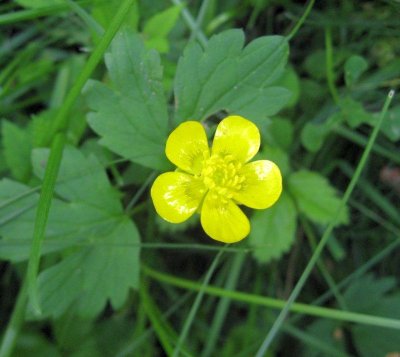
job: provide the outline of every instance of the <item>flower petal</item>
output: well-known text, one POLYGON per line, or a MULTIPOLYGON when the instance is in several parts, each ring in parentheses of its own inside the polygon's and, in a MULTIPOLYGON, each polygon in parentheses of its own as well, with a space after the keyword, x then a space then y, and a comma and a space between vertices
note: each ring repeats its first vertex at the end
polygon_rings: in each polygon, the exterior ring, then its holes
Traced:
POLYGON ((236 160, 243 162, 247 162, 258 152, 260 145, 260 133, 256 125, 244 118, 239 116, 228 116, 219 123, 214 138, 212 149, 212 154, 230 154, 234 156, 236 160))
POLYGON ((184 171, 194 174, 200 174, 203 160, 209 158, 209 150, 207 138, 204 128, 199 122, 193 121, 188 121, 181 124, 173 131, 172 131, 167 140, 166 147, 166 154, 169 160, 179 168, 184 171))
POLYGON ((194 177, 188 174, 180 172, 167 172, 157 177, 151 188, 151 196, 157 213, 164 219, 172 223, 180 223, 188 219, 196 210, 198 208, 206 190, 202 182, 194 177))
POLYGON ((242 189, 233 196, 234 200, 249 207, 257 209, 264 209, 273 205, 278 199, 282 191, 282 178, 281 173, 277 165, 271 161, 265 160, 258 161, 252 162, 243 166, 239 173, 241 176, 246 177, 242 185, 242 189))
POLYGON ((248 219, 238 206, 231 200, 227 202, 222 203, 221 200, 214 197, 213 193, 209 192, 206 196, 203 203, 201 211, 201 223, 203 228, 208 235, 215 240, 227 243, 232 243, 240 241, 248 235, 250 231, 250 224, 248 219))

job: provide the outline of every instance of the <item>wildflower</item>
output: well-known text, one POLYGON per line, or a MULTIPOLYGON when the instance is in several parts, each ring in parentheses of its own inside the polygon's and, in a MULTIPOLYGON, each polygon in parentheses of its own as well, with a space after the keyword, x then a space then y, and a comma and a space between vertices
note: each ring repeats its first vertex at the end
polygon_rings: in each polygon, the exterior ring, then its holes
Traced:
POLYGON ((273 205, 280 196, 282 189, 282 180, 280 170, 273 162, 266 160, 249 162, 258 152, 260 145, 260 134, 258 129, 251 121, 239 116, 228 116, 220 122, 216 130, 211 150, 209 148, 205 130, 199 122, 189 121, 180 124, 169 136, 166 145, 166 155, 170 161, 178 167, 177 171, 164 173, 157 177, 151 189, 151 195, 157 213, 164 219, 172 223, 181 223, 193 215, 196 211, 200 213, 201 224, 205 232, 212 238, 218 241, 229 243, 240 241, 250 233, 250 224, 248 218, 237 205, 243 205, 257 209, 264 209, 273 205))

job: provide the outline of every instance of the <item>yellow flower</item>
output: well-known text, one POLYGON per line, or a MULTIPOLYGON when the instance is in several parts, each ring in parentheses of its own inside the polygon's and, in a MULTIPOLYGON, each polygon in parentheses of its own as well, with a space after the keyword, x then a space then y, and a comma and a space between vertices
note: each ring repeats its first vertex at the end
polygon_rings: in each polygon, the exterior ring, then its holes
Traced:
POLYGON ((250 231, 250 224, 248 219, 238 206, 242 204, 255 209, 264 209, 269 207, 277 201, 282 191, 282 178, 279 168, 272 162, 265 159, 248 163, 258 152, 260 145, 260 134, 258 128, 251 122, 241 116, 228 116, 220 122, 216 130, 211 150, 209 148, 205 130, 199 122, 189 121, 180 124, 169 136, 166 145, 166 155, 170 161, 178 167, 177 171, 164 173, 157 177, 151 189, 151 195, 157 213, 164 219, 172 223, 181 223, 193 215, 196 211, 200 212, 202 228, 212 238, 218 241, 229 243, 238 242, 247 236, 250 231))

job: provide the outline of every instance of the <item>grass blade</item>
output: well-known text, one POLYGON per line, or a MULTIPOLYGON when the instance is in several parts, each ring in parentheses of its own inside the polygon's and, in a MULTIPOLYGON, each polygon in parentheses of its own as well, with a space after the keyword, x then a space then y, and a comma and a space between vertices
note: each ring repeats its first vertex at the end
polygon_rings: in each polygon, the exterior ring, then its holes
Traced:
MULTIPOLYGON (((275 309, 283 309, 288 303, 282 300, 243 292, 230 290, 210 285, 203 287, 202 284, 185 279, 180 278, 142 266, 143 273, 156 280, 170 284, 175 286, 194 291, 203 291, 211 296, 227 297, 235 301, 244 303, 257 305, 275 309)), ((302 314, 335 320, 389 328, 400 330, 400 320, 371 315, 362 314, 349 311, 344 311, 332 308, 328 308, 300 303, 292 303, 289 307, 290 311, 302 314)))
POLYGON ((326 229, 319 243, 307 265, 287 301, 284 307, 281 311, 263 342, 255 357, 262 357, 268 349, 278 332, 289 312, 290 308, 297 298, 306 282, 322 252, 339 217, 355 187, 365 166, 373 145, 376 139, 385 116, 394 95, 394 91, 393 90, 389 92, 379 119, 372 133, 358 165, 354 175, 349 184, 345 192, 335 216, 326 229))
POLYGON ((62 152, 64 145, 63 132, 68 124, 69 113, 76 100, 80 94, 83 87, 102 58, 109 45, 122 23, 130 7, 135 0, 125 0, 121 4, 117 12, 104 35, 89 58, 82 71, 67 96, 65 101, 56 116, 53 122, 52 131, 55 135, 51 148, 49 162, 46 168, 44 179, 36 216, 31 255, 29 260, 27 274, 28 294, 31 299, 33 308, 36 313, 40 313, 40 309, 37 288, 37 275, 39 267, 41 248, 45 231, 56 179, 61 160, 62 152))
POLYGON ((224 251, 225 247, 221 248, 216 256, 213 261, 205 276, 204 280, 200 286, 198 293, 183 327, 173 354, 173 357, 179 356, 180 350, 189 332, 191 326, 194 320, 196 314, 199 308, 206 289, 218 265, 220 257, 224 251))

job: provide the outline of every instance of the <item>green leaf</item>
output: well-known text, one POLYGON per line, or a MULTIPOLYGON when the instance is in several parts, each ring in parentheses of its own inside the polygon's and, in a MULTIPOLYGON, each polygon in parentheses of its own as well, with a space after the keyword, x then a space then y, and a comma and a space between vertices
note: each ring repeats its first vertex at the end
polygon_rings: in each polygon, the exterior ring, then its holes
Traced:
MULTIPOLYGON (((68 201, 75 203, 81 202, 107 212, 111 215, 122 213, 122 208, 117 191, 111 186, 105 171, 97 158, 92 155, 86 158, 79 150, 69 147, 64 151, 62 161, 56 183, 55 191, 60 197, 68 201)), ((45 149, 34 149, 32 157, 34 172, 41 180, 43 178, 49 154, 49 150, 45 149)))
POLYGON ((364 123, 371 124, 374 120, 373 115, 367 112, 364 108, 362 104, 356 101, 349 97, 345 97, 340 101, 340 105, 342 112, 344 118, 351 128, 355 128, 364 123))
MULTIPOLYGON (((355 342, 355 346, 358 351, 360 356, 377 357, 385 356, 389 357, 393 355, 393 357, 398 356, 398 351, 400 351, 400 347, 399 334, 398 330, 383 328, 364 326, 361 325, 353 327, 352 334, 355 342)), ((397 296, 397 302, 400 298, 400 293, 397 296)), ((389 316, 393 318, 393 315, 389 316)))
POLYGON ((188 120, 199 120, 204 119, 221 110, 242 115, 252 120, 272 115, 279 111, 290 100, 290 93, 286 89, 271 85, 282 75, 288 54, 288 45, 285 37, 275 36, 261 37, 251 42, 244 49, 244 33, 240 30, 229 30, 211 38, 205 50, 201 48, 199 44, 192 42, 185 50, 183 56, 179 59, 175 80, 175 99, 176 107, 175 124, 188 120))
MULTIPOLYGON (((110 185, 105 171, 100 162, 93 156, 85 157, 79 150, 68 146, 64 151, 55 191, 60 199, 53 200, 42 254, 72 247, 57 264, 43 271, 39 276, 39 287, 45 316, 59 316, 74 304, 74 309, 79 315, 93 317, 103 309, 108 299, 114 308, 119 308, 125 301, 129 288, 136 288, 138 283, 140 242, 139 234, 133 222, 125 215, 116 190, 110 185)), ((0 233, 3 238, 0 242, 0 258, 17 261, 27 259, 29 255, 38 194, 32 192, 31 188, 5 179, 0 182, 0 214, 4 221, 0 226, 0 233)), ((43 176, 49 152, 47 149, 35 149, 33 155, 33 163, 34 171, 39 177, 43 176)))
POLYGON ((313 80, 307 79, 303 79, 301 82, 301 87, 299 105, 303 110, 303 111, 312 113, 314 116, 316 108, 322 107, 327 95, 327 86, 322 85, 318 82, 313 80))
MULTIPOLYGON (((325 224, 329 223, 335 216, 340 204, 340 199, 337 195, 335 189, 331 186, 326 178, 315 172, 305 170, 301 170, 290 175, 288 179, 288 188, 295 199, 298 209, 308 217, 308 218, 316 223, 325 224)), ((338 220, 338 224, 348 222, 348 210, 345 208, 338 220)))
POLYGON ((256 211, 251 219, 251 232, 249 238, 249 243, 252 248, 253 257, 260 263, 266 263, 274 259, 279 259, 290 247, 294 241, 296 228, 296 217, 297 215, 295 206, 289 195, 283 193, 277 203, 269 209, 256 211))
MULTIPOLYGON (((117 217, 122 215, 122 208, 117 194, 110 184, 102 166, 94 156, 86 158, 76 149, 68 147, 64 152, 56 187, 56 192, 64 200, 54 199, 52 205, 49 216, 49 221, 43 249, 43 254, 60 250, 83 241, 90 241, 100 235, 105 235, 113 229, 117 217)), ((20 261, 28 258, 31 246, 32 233, 35 220, 36 205, 38 200, 38 194, 28 187, 19 183, 5 179, 0 182, 0 211, 1 215, 0 234, 3 238, 0 242, 0 257, 12 261, 20 261)), ((33 161, 34 171, 39 177, 43 175, 48 156, 48 149, 36 149, 33 153, 33 161)))
POLYGON ((128 31, 123 31, 118 33, 112 43, 111 52, 106 55, 106 63, 112 82, 112 88, 97 81, 90 81, 86 86, 85 90, 88 104, 93 112, 88 115, 88 121, 93 130, 101 136, 101 143, 114 152, 134 162, 154 169, 167 170, 170 166, 165 157, 164 149, 168 131, 168 120, 167 105, 163 90, 162 79, 162 70, 158 53, 146 50, 141 39, 138 35, 128 31))
POLYGON ((64 0, 16 0, 17 3, 22 6, 28 8, 37 8, 46 7, 63 4, 64 2, 64 0))
POLYGON ((25 182, 29 180, 31 173, 30 155, 32 147, 31 142, 30 134, 27 129, 23 129, 8 121, 3 120, 2 125, 2 134, 5 160, 14 178, 20 181, 25 182))
MULTIPOLYGON (((124 302, 130 288, 136 288, 138 284, 139 270, 139 234, 133 223, 123 215, 122 207, 116 192, 111 186, 104 170, 98 160, 92 156, 86 158, 76 149, 68 148, 64 153, 56 186, 56 193, 62 198, 70 201, 74 204, 81 202, 95 210, 101 211, 105 216, 100 222, 101 230, 96 227, 92 227, 93 234, 87 238, 88 246, 77 250, 68 256, 59 263, 39 274, 39 289, 45 316, 59 316, 74 302, 79 316, 95 317, 104 307, 109 298, 114 308, 119 308, 124 302), (63 288, 54 289, 60 281, 64 282, 63 288), (103 225, 108 221, 107 230, 103 225)), ((43 175, 48 151, 39 149, 34 151, 34 168, 39 177, 43 175)))
MULTIPOLYGON (((121 2, 120 0, 106 0, 108 1, 100 0, 91 0, 90 4, 92 8, 92 16, 102 27, 106 29, 109 25, 119 6, 121 2)), ((126 15, 124 22, 130 29, 137 29, 139 20, 139 13, 137 1, 135 1, 131 6, 126 15)))
POLYGON ((136 326, 137 320, 124 315, 110 316, 109 318, 93 321, 75 316, 67 313, 59 319, 52 321, 52 334, 60 350, 64 351, 68 351, 68 356, 75 357, 91 357, 95 356, 104 357, 116 356, 123 346, 127 346, 132 340, 132 332, 136 326))
POLYGON ((292 107, 296 105, 299 99, 300 93, 300 83, 299 78, 293 67, 288 67, 285 71, 281 79, 278 81, 277 85, 281 86, 288 89, 290 91, 291 95, 290 94, 290 99, 287 104, 287 107, 291 108, 292 107))
POLYGON ((45 110, 37 114, 32 115, 31 121, 32 141, 34 147, 41 147, 48 146, 52 139, 52 131, 51 129, 52 121, 57 112, 55 109, 48 109, 50 110, 45 110))
POLYGON ((146 47, 155 49, 162 53, 165 53, 169 51, 169 43, 167 37, 168 35, 175 25, 179 17, 182 7, 181 5, 176 5, 156 14, 147 21, 143 29, 143 34, 145 38, 146 47))
MULTIPOLYGON (((390 293, 396 286, 396 279, 393 277, 387 277, 379 279, 370 274, 356 280, 349 286, 344 295, 347 304, 350 310, 361 313, 373 315, 400 319, 400 291, 390 293)), ((360 355, 373 357, 386 356, 393 352, 398 352, 400 349, 400 341, 398 338, 398 331, 386 328, 379 328, 370 326, 356 325, 351 330, 355 345, 360 355)))
POLYGON ((325 125, 321 124, 316 124, 312 122, 308 122, 304 127, 301 132, 301 140, 302 144, 308 151, 313 152, 317 152, 322 146, 324 142, 328 129, 325 125))
MULTIPOLYGON (((394 142, 400 140, 400 106, 396 106, 389 110, 388 111, 383 122, 381 129, 384 134, 392 141, 394 142)), ((375 123, 378 119, 379 115, 377 114, 375 116, 374 114, 375 123)))
POLYGON ((368 62, 362 57, 357 55, 352 55, 345 63, 345 79, 346 85, 350 87, 353 84, 357 82, 357 81, 363 73, 367 70, 368 66, 368 62))
POLYGON ((313 336, 319 341, 325 345, 330 347, 332 352, 336 349, 336 354, 326 354, 312 345, 303 344, 303 352, 301 355, 305 357, 318 357, 331 355, 332 356, 347 356, 345 353, 346 349, 345 340, 343 332, 338 322, 333 320, 321 319, 317 319, 308 326, 306 332, 313 336))
POLYGON ((380 305, 382 297, 396 287, 396 279, 393 277, 386 277, 378 280, 373 275, 369 274, 361 278, 354 281, 347 289, 344 296, 349 309, 360 313, 371 313, 371 310, 380 305))
MULTIPOLYGON (((61 250, 79 243, 93 240, 101 234, 107 234, 115 224, 115 218, 110 216, 107 212, 84 203, 66 202, 54 199, 52 205, 49 216, 49 222, 42 252, 43 255, 61 250)), ((5 179, 0 182, 0 203, 6 202, 18 196, 26 196, 7 205, 0 210, 1 217, 0 234, 3 238, 0 241, 0 258, 16 262, 28 259, 30 253, 33 227, 34 227, 36 207, 39 195, 37 193, 25 194, 31 192, 30 188, 15 182, 5 179)))
POLYGON ((272 120, 266 131, 267 131, 267 134, 271 141, 271 144, 275 144, 286 151, 288 151, 293 141, 294 135, 294 128, 293 123, 289 120, 284 118, 276 117, 272 119, 272 120))
POLYGON ((54 344, 38 329, 35 331, 31 329, 24 329, 18 336, 16 340, 16 345, 14 350, 11 356, 30 356, 53 357, 62 357, 62 353, 59 351, 58 347, 54 344))
MULTIPOLYGON (((322 79, 326 77, 326 50, 315 50, 317 51, 312 51, 310 55, 308 55, 304 63, 304 68, 312 78, 316 79, 322 79)), ((344 49, 335 49, 334 53, 333 64, 334 68, 340 66, 343 62, 349 55, 347 49, 343 48, 344 49)), ((335 75, 336 77, 339 71, 335 71, 335 75)))
POLYGON ((120 308, 128 296, 129 288, 137 288, 139 281, 138 269, 139 251, 138 247, 139 241, 139 235, 137 229, 128 218, 122 220, 116 225, 114 230, 105 237, 100 237, 99 241, 94 243, 93 246, 84 248, 68 256, 59 263, 44 271, 39 276, 39 292, 44 315, 56 318, 63 314, 74 303, 79 316, 86 317, 94 317, 103 309, 108 299, 116 310, 120 308))

